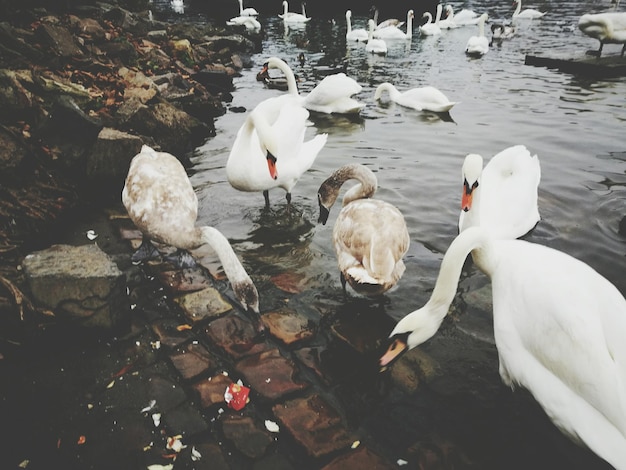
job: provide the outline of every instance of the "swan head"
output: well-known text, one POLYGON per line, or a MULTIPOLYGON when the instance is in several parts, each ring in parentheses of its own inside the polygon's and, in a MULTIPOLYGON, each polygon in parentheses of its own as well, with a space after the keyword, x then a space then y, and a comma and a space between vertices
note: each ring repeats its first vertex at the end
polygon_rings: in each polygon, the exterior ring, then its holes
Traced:
POLYGON ((345 14, 346 18, 349 19, 351 18, 352 14, 351 10, 347 10, 345 14))
POLYGON ((262 320, 260 312, 258 292, 252 280, 248 279, 233 283, 232 286, 236 299, 248 313, 250 313, 255 324, 257 332, 261 333, 265 331, 265 326, 262 320))
POLYGON ((462 169, 463 185, 462 201, 461 205, 464 212, 468 212, 471 208, 475 189, 479 187, 479 181, 483 167, 483 158, 477 154, 468 154, 465 159, 462 169))
POLYGON ((379 359, 379 364, 382 372, 403 355, 406 352, 422 344, 435 335, 440 325, 443 318, 438 320, 433 315, 428 303, 425 306, 407 315, 398 322, 390 334, 386 351, 379 359))

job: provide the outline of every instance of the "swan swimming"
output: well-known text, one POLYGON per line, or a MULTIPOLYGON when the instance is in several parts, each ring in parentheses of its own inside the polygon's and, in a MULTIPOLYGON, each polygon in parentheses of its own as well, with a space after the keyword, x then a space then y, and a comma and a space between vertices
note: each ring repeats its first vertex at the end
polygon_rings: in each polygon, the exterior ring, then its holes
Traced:
POLYGON ((390 26, 382 28, 378 28, 374 29, 373 34, 374 38, 391 40, 396 39, 411 39, 412 35, 414 12, 411 8, 407 13, 406 32, 403 32, 399 27, 395 26, 390 26))
POLYGON ((478 35, 471 36, 468 40, 466 46, 465 51, 467 55, 477 57, 483 56, 485 54, 489 51, 489 41, 485 35, 484 29, 484 25, 488 17, 488 13, 484 13, 479 17, 478 26, 478 35))
MULTIPOLYGON (((227 239, 215 228, 207 226, 196 227, 198 200, 184 167, 178 159, 169 153, 156 151, 147 145, 143 145, 140 152, 132 159, 121 196, 124 205, 130 218, 143 235, 144 241, 140 250, 145 250, 153 241, 183 250, 191 250, 207 244, 215 250, 220 260, 238 301, 247 310, 254 313, 258 328, 263 329, 259 312, 259 299, 257 289, 238 259, 227 239)), ((133 255, 133 261, 141 261, 142 252, 133 255)))
MULTIPOLYGON (((287 0, 283 0, 282 4, 283 6, 283 13, 278 15, 284 22, 289 23, 304 23, 310 21, 311 18, 306 16, 305 14, 302 14, 288 11, 288 4, 287 0)), ((303 9, 304 11, 304 4, 303 9)))
POLYGON ((604 44, 623 44, 621 55, 623 57, 626 50, 626 12, 604 12, 606 13, 589 14, 585 14, 580 17, 578 23, 578 28, 587 36, 597 39, 600 44, 598 51, 588 51, 587 53, 600 57, 603 49, 604 44))
POLYGON ((391 83, 385 82, 378 85, 375 91, 374 100, 380 100, 384 92, 389 92, 390 99, 402 106, 411 108, 420 111, 429 111, 437 113, 444 113, 449 111, 457 103, 449 100, 441 91, 434 87, 430 86, 420 87, 414 88, 401 92, 391 83))
POLYGON ((477 154, 468 154, 465 158, 462 169, 462 177, 463 187, 461 208, 458 225, 459 233, 470 227, 479 225, 485 227, 494 238, 512 239, 522 237, 535 227, 540 219, 538 207, 538 188, 541 176, 540 164, 537 155, 532 155, 524 145, 514 145, 496 154, 483 169, 483 158, 477 154))
POLYGON ((263 70, 275 68, 281 70, 287 81, 287 90, 293 99, 310 111, 328 114, 358 114, 366 104, 358 101, 352 97, 361 92, 362 86, 352 78, 342 72, 325 76, 306 96, 299 95, 298 89, 294 73, 286 62, 276 57, 270 57, 263 66, 263 70))
POLYGON ((482 227, 472 227, 460 233, 451 244, 444 256, 432 295, 424 306, 401 319, 390 334, 390 347, 380 359, 380 366, 386 368, 403 352, 424 343, 437 332, 455 296, 464 262, 470 252, 478 267, 490 278, 492 287, 494 336, 499 359, 499 371, 502 381, 511 388, 522 387, 529 391, 558 429, 576 443, 582 444, 616 468, 626 469, 626 343, 623 337, 626 330, 626 300, 613 284, 585 263, 558 250, 521 240, 496 240, 482 227))
POLYGON ((377 188, 377 180, 375 174, 366 166, 358 164, 348 164, 337 169, 323 182, 318 191, 320 214, 318 222, 325 224, 329 216, 330 210, 338 197, 342 185, 353 178, 359 182, 345 193, 342 203, 342 208, 338 215, 333 228, 333 244, 339 267, 342 286, 345 292, 347 282, 356 292, 370 296, 380 295, 396 285, 406 268, 402 260, 409 248, 410 239, 404 217, 396 207, 384 201, 372 198, 377 188))
POLYGON ((368 37, 368 31, 362 28, 353 29, 352 27, 351 20, 352 14, 351 10, 347 10, 345 14, 346 18, 347 29, 346 36, 346 40, 351 41, 363 42, 367 41, 368 37))
POLYGON ((327 134, 319 134, 305 142, 305 135, 309 112, 289 95, 285 94, 277 98, 271 98, 260 103, 249 113, 238 131, 226 164, 227 179, 233 188, 242 191, 263 193, 266 207, 269 207, 269 190, 280 187, 285 190, 287 203, 291 205, 291 192, 299 179, 311 166, 326 143, 327 134))
POLYGON ((239 11, 239 16, 250 16, 255 17, 259 15, 258 11, 254 8, 250 7, 246 8, 243 7, 243 0, 238 0, 239 7, 240 13, 239 11))
POLYGON ((432 14, 427 11, 423 13, 422 17, 427 19, 426 23, 420 25, 419 30, 420 34, 428 36, 437 35, 441 34, 441 28, 433 21, 432 14))
POLYGON ((516 4, 516 8, 513 14, 513 19, 537 19, 543 17, 547 12, 541 12, 535 9, 527 9, 521 10, 521 0, 513 0, 516 4))
POLYGON ((383 55, 387 54, 388 50, 385 40, 379 38, 375 38, 374 35, 375 24, 374 20, 370 19, 368 21, 368 39, 366 45, 366 51, 372 54, 383 55))

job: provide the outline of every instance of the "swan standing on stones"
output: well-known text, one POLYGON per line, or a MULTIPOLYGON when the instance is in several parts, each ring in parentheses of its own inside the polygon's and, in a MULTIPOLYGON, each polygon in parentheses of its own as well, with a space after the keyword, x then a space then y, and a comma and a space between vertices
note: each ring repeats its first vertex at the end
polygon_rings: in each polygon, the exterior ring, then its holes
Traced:
POLYGON ((368 37, 368 32, 362 28, 352 29, 351 20, 352 14, 351 10, 347 10, 345 14, 346 18, 347 29, 346 36, 346 40, 351 41, 363 42, 367 41, 368 37))
POLYGON ((467 55, 481 57, 489 51, 489 41, 485 35, 484 28, 485 21, 489 18, 487 13, 483 13, 479 18, 478 24, 478 35, 472 36, 468 39, 466 46, 465 51, 467 55))
POLYGON ((388 92, 391 99, 398 104, 410 108, 420 111, 424 110, 439 113, 448 112, 456 103, 449 100, 441 91, 434 87, 429 86, 414 88, 401 92, 391 83, 385 82, 377 86, 375 93, 374 99, 379 100, 382 96, 384 92, 388 92))
POLYGON ((606 13, 589 14, 585 14, 580 17, 578 23, 578 28, 587 36, 597 39, 600 43, 598 51, 588 51, 587 53, 600 57, 603 49, 604 44, 623 44, 621 55, 623 57, 626 50, 626 12, 604 12, 606 13))
POLYGON ((227 239, 215 228, 206 226, 196 227, 198 204, 196 195, 184 167, 177 158, 168 153, 156 151, 147 145, 143 145, 140 152, 132 159, 121 197, 130 218, 143 234, 144 240, 139 252, 133 255, 133 261, 140 261, 145 258, 143 254, 150 245, 155 249, 150 240, 163 244, 176 247, 180 250, 191 250, 207 244, 215 250, 234 291, 236 298, 246 310, 254 313, 259 329, 263 329, 259 314, 259 297, 255 286, 238 259, 227 239))
POLYGON ((385 40, 377 38, 374 38, 373 34, 375 27, 375 22, 371 18, 368 22, 368 40, 366 44, 366 51, 372 54, 383 55, 387 54, 388 49, 385 40))
POLYGON ((378 28, 373 31, 373 36, 374 38, 391 40, 396 39, 411 39, 412 35, 414 12, 411 8, 407 13, 406 29, 406 33, 402 31, 399 27, 393 26, 382 28, 378 28))
POLYGON ((283 13, 278 15, 284 22, 291 23, 302 23, 310 21, 311 18, 299 13, 291 12, 288 11, 288 4, 287 0, 283 0, 282 4, 283 6, 283 13))
POLYGON ((303 106, 310 111, 330 114, 334 113, 339 114, 358 114, 366 105, 351 97, 361 92, 362 88, 356 81, 342 72, 329 75, 323 78, 307 96, 300 96, 298 90, 294 73, 286 62, 276 57, 272 57, 264 64, 263 69, 277 68, 283 73, 288 83, 287 88, 290 95, 303 106))
POLYGON ((535 9, 527 9, 521 10, 521 0, 513 0, 516 4, 516 8, 513 14, 513 19, 535 19, 543 17, 547 12, 541 12, 535 9))
POLYGON ((419 30, 420 34, 428 36, 441 34, 441 28, 437 24, 433 22, 431 13, 427 11, 423 13, 422 17, 427 19, 426 23, 420 25, 419 30))
POLYGON ((263 192, 266 207, 269 207, 269 190, 280 187, 286 191, 287 205, 291 204, 291 192, 299 179, 311 167, 327 140, 327 134, 319 134, 309 141, 304 141, 309 112, 287 94, 277 98, 271 98, 260 103, 249 113, 237 134, 226 164, 226 172, 229 183, 237 190, 251 192, 263 192))
POLYGON ((349 164, 341 167, 322 183, 318 191, 318 199, 320 211, 319 222, 325 224, 331 208, 337 199, 342 185, 353 178, 359 182, 345 193, 341 210, 337 217, 333 229, 333 244, 339 267, 342 286, 345 292, 347 282, 356 292, 370 296, 380 295, 396 285, 406 268, 402 260, 409 248, 410 239, 404 218, 398 209, 389 203, 376 199, 371 199, 377 188, 376 175, 368 167, 358 164, 349 164))
POLYGON ((558 429, 576 443, 584 445, 616 468, 626 469, 626 343, 623 338, 626 327, 626 300, 614 285, 585 263, 558 250, 521 240, 496 240, 483 227, 473 227, 458 234, 445 254, 432 295, 424 306, 401 319, 391 333, 391 345, 379 362, 385 368, 404 351, 422 344, 437 332, 455 296, 463 265, 470 251, 478 267, 490 277, 492 287, 494 336, 499 359, 499 372, 504 383, 512 388, 519 386, 529 391, 558 429))
POLYGON ((239 16, 251 16, 255 17, 259 14, 257 10, 256 9, 251 7, 245 8, 243 8, 243 0, 238 0, 240 13, 239 11, 239 16))
POLYGON ((538 205, 538 188, 541 176, 540 164, 537 155, 532 155, 524 145, 514 145, 496 154, 483 169, 483 158, 477 154, 467 154, 462 169, 463 191, 458 226, 460 233, 472 226, 484 226, 493 238, 512 239, 522 237, 535 227, 540 220, 538 205))

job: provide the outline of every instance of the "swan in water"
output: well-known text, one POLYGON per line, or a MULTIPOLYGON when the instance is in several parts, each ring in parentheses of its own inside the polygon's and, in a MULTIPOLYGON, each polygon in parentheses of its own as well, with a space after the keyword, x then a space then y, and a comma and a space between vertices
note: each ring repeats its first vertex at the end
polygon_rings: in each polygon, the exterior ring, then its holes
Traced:
POLYGON ((375 28, 375 24, 374 20, 370 19, 368 21, 368 40, 366 44, 366 51, 372 54, 383 55, 387 54, 388 49, 385 40, 378 38, 374 38, 373 32, 375 28))
POLYGON ((451 21, 458 26, 474 25, 478 23, 479 19, 479 15, 472 10, 468 9, 463 9, 456 13, 451 5, 446 5, 447 15, 446 19, 451 21))
POLYGON ((600 57, 603 49, 604 44, 623 44, 621 55, 623 57, 626 50, 626 12, 605 12, 594 14, 585 14, 580 17, 578 23, 578 28, 587 36, 597 39, 600 44, 598 51, 588 51, 587 53, 600 57))
POLYGON ((460 25, 455 22, 454 17, 454 11, 452 5, 446 5, 446 18, 442 19, 437 23, 440 29, 451 29, 458 28, 460 25))
POLYGON ((374 22, 375 26, 375 30, 381 29, 389 27, 401 27, 405 23, 396 18, 390 18, 378 23, 379 12, 377 7, 373 5, 370 9, 370 14, 374 22))
POLYGON ((259 312, 259 299, 257 289, 238 259, 227 239, 217 229, 208 226, 196 227, 198 204, 197 197, 185 169, 178 159, 169 153, 156 151, 147 145, 143 145, 140 152, 132 159, 121 196, 124 205, 130 218, 142 233, 144 239, 141 247, 133 256, 133 261, 141 261, 147 252, 157 253, 151 241, 175 247, 181 250, 191 250, 207 244, 215 250, 234 291, 236 298, 246 310, 254 313, 259 329, 263 329, 259 312))
POLYGON ((238 26, 242 25, 245 26, 246 30, 250 32, 260 32, 261 28, 260 22, 253 16, 237 16, 239 17, 234 17, 227 21, 226 24, 232 26, 238 26))
POLYGON ((432 15, 430 12, 427 11, 423 13, 422 17, 427 19, 426 23, 420 25, 419 30, 420 34, 428 36, 441 34, 441 28, 437 24, 433 22, 432 15))
POLYGON ((485 21, 489 18, 487 13, 483 13, 479 18, 478 24, 478 35, 471 36, 468 40, 466 46, 465 51, 467 55, 481 57, 489 51, 489 41, 485 35, 484 28, 485 21))
POLYGON ((347 10, 345 14, 347 27, 346 40, 350 41, 365 42, 368 38, 368 33, 366 29, 360 28, 353 29, 352 27, 351 20, 352 14, 351 10, 347 10))
POLYGON ((341 209, 334 224, 332 238, 339 267, 342 286, 345 292, 347 282, 356 292, 370 296, 380 295, 395 286, 406 269, 402 259, 408 250, 410 239, 404 217, 396 207, 384 201, 372 198, 377 188, 377 180, 375 175, 368 167, 358 164, 348 164, 337 169, 323 182, 318 191, 318 199, 320 211, 319 222, 325 224, 331 208, 337 199, 343 184, 353 179, 359 182, 345 193, 341 209))
POLYGON ((243 0, 238 0, 239 6, 239 16, 251 16, 255 17, 259 15, 258 11, 254 8, 250 7, 246 8, 243 8, 243 0))
POLYGON ((390 347, 379 361, 384 369, 403 352, 424 343, 437 332, 455 296, 463 265, 470 251, 477 265, 490 278, 492 287, 494 336, 499 359, 499 373, 504 383, 512 388, 519 386, 529 391, 558 429, 575 442, 585 446, 616 468, 626 469, 626 343, 623 338, 626 327, 626 300, 615 286, 587 264, 558 250, 521 240, 496 240, 482 227, 473 227, 459 234, 449 247, 442 261, 438 277, 430 299, 424 306, 401 319, 390 334, 390 347))
POLYGON ((266 207, 269 207, 269 190, 280 187, 286 191, 287 205, 291 204, 291 192, 299 179, 312 165, 327 140, 327 134, 319 134, 305 143, 305 135, 309 112, 289 95, 285 94, 275 98, 271 98, 260 103, 248 114, 237 134, 226 164, 226 172, 229 183, 237 190, 251 192, 263 192, 266 207))
POLYGON ((411 8, 407 13, 406 29, 406 33, 402 31, 399 27, 395 26, 390 26, 382 28, 376 28, 373 32, 373 37, 380 39, 411 39, 412 35, 414 12, 411 8))
MULTIPOLYGON (((288 11, 288 4, 287 0, 283 0, 282 4, 283 6, 283 13, 278 15, 284 22, 291 23, 302 23, 310 21, 311 18, 306 16, 305 14, 302 14, 288 11)), ((304 11, 304 4, 303 9, 304 11)))
POLYGON ((470 227, 479 225, 486 228, 494 238, 512 239, 522 237, 535 227, 540 219, 538 207, 538 188, 541 176, 540 164, 537 155, 532 155, 524 145, 514 145, 496 154, 483 169, 483 158, 477 154, 468 154, 465 158, 462 169, 463 192, 458 227, 460 233, 470 227))
POLYGON ((514 36, 515 32, 515 28, 512 24, 502 23, 495 23, 491 25, 492 35, 491 42, 496 41, 500 41, 504 39, 508 39, 514 36))
POLYGON ((401 93, 392 83, 384 82, 375 89, 374 100, 380 100, 384 92, 388 92, 391 99, 399 105, 421 111, 425 110, 437 113, 444 113, 449 111, 456 103, 449 100, 441 91, 434 87, 429 86, 413 88, 401 93))
POLYGON ((521 10, 522 5, 521 4, 521 0, 513 0, 516 4, 515 10, 513 14, 513 19, 535 19, 543 17, 547 12, 541 12, 535 9, 527 9, 521 10))
POLYGON ((287 63, 276 57, 271 57, 264 65, 263 69, 268 69, 275 68, 281 70, 287 81, 287 89, 289 94, 297 101, 308 110, 328 114, 357 114, 366 106, 352 97, 361 92, 362 88, 353 78, 349 77, 343 72, 329 75, 323 78, 308 95, 304 96, 299 95, 295 75, 287 63))

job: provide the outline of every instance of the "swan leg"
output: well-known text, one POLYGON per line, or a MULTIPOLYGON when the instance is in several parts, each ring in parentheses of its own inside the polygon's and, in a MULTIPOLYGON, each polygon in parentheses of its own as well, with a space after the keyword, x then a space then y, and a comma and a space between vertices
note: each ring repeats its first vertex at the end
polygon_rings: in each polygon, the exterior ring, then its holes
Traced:
POLYGON ((625 43, 622 49, 621 53, 621 57, 625 57, 624 56, 626 49, 626 43, 625 43))
POLYGON ((175 253, 164 257, 166 261, 170 262, 179 268, 192 268, 198 265, 196 262, 188 251, 179 249, 177 249, 175 253))
POLYGON ((290 205, 291 203, 291 193, 289 192, 287 192, 286 195, 287 204, 290 205))
POLYGON ((598 50, 597 51, 591 50, 587 51, 587 54, 599 57, 601 56, 601 53, 604 45, 602 41, 600 41, 600 46, 598 50))
POLYGON ((265 201, 265 207, 268 208, 269 208, 270 204, 269 197, 269 191, 264 189, 263 194, 265 201))
POLYGON ((159 258, 161 253, 158 250, 150 240, 144 237, 141 244, 137 250, 131 255, 131 262, 134 264, 140 264, 142 261, 159 258))
POLYGON ((343 273, 344 272, 340 272, 340 279, 342 287, 344 294, 346 294, 346 279, 343 273))

